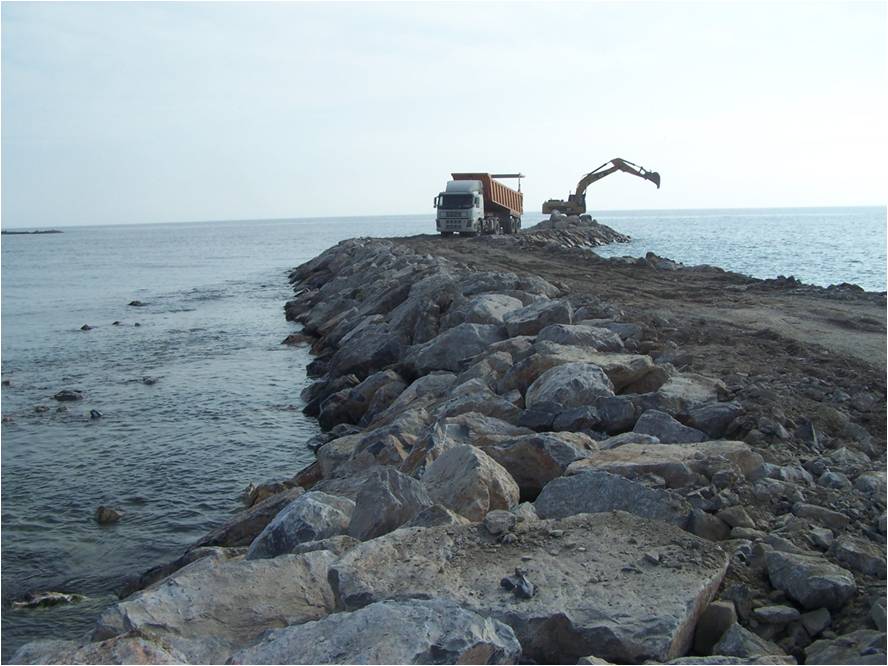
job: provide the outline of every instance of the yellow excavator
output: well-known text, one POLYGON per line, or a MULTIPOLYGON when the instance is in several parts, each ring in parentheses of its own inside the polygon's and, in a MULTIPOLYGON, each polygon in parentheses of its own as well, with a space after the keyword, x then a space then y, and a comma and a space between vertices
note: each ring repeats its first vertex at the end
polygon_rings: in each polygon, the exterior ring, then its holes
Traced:
POLYGON ((656 172, 652 172, 621 158, 614 158, 581 178, 574 194, 570 194, 567 201, 563 200, 551 199, 542 204, 542 213, 547 214, 557 211, 569 215, 579 215, 586 212, 585 191, 589 185, 617 171, 623 171, 655 183, 659 190, 660 184, 660 175, 656 172))

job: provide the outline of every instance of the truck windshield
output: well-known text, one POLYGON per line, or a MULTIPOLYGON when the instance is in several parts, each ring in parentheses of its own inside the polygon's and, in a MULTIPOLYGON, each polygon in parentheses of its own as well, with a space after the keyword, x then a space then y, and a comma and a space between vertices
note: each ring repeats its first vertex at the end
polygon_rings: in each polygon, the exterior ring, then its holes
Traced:
POLYGON ((441 195, 439 207, 445 209, 470 209, 473 205, 473 195, 469 193, 461 193, 459 194, 443 194, 441 195))

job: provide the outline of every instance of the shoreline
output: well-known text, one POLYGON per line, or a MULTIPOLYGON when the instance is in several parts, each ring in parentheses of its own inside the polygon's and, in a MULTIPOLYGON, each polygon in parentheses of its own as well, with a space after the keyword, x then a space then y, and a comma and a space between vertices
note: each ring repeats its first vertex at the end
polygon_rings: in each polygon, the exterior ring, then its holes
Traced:
MULTIPOLYGON (((246 494, 249 508, 206 536, 174 563, 145 574, 137 592, 101 616, 91 643, 30 644, 16 657, 25 663, 61 654, 72 662, 142 656, 156 664, 169 657, 187 662, 330 660, 311 632, 341 630, 356 653, 377 648, 382 636, 347 633, 360 620, 398 617, 407 636, 410 616, 423 615, 458 647, 445 663, 481 646, 493 664, 520 658, 566 661, 592 656, 625 662, 757 650, 756 654, 815 658, 832 650, 865 650, 884 628, 884 584, 876 573, 884 563, 884 523, 885 387, 878 366, 811 347, 803 334, 769 326, 739 331, 740 320, 708 314, 710 291, 763 304, 817 301, 823 309, 846 308, 848 319, 837 326, 853 341, 871 334, 884 340, 884 294, 804 286, 786 279, 758 280, 708 267, 685 268, 655 256, 629 262, 589 257, 594 238, 555 228, 542 240, 530 236, 446 240, 427 237, 346 240, 291 272, 296 297, 285 306, 288 320, 301 322, 316 355, 307 372, 316 381, 303 392, 307 414, 317 416, 325 433, 309 443, 318 460, 288 480, 256 487, 246 494), (831 597, 818 596, 799 580, 798 572, 829 572, 831 597), (189 618, 183 620, 176 589, 193 593, 189 618), (833 638, 876 624, 851 647, 833 638), (749 357, 717 357, 732 345, 731 332, 749 357), (783 607, 783 620, 763 620, 760 608, 783 607), (671 317, 649 310, 654 301, 674 312, 671 317), (783 369, 782 379, 767 373, 768 364, 783 369), (420 600, 431 595, 449 600, 438 605, 420 600), (689 282, 688 300, 673 288, 689 282), (606 620, 616 603, 621 621, 606 620), (282 612, 291 628, 278 628, 282 612)), ((410 635, 398 657, 421 652, 423 638, 410 635)))

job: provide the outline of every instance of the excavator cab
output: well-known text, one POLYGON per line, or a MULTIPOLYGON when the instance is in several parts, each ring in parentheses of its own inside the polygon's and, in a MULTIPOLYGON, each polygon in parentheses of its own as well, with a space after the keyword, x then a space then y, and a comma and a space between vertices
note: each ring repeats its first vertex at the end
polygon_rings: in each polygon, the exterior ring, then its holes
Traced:
POLYGON ((621 158, 615 158, 582 177, 577 186, 575 194, 570 194, 568 200, 561 200, 551 199, 543 203, 541 211, 545 214, 559 212, 569 215, 579 215, 586 212, 585 190, 589 185, 617 171, 623 171, 653 182, 659 190, 661 180, 658 172, 649 171, 642 167, 621 158))

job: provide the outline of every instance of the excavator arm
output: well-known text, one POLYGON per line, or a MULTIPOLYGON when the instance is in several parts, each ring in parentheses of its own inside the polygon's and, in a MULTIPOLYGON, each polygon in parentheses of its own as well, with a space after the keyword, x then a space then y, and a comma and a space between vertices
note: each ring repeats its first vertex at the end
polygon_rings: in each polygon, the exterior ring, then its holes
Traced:
POLYGON ((577 186, 575 194, 570 194, 567 201, 551 199, 543 203, 542 213, 550 213, 557 210, 569 215, 578 215, 586 212, 585 191, 589 185, 617 171, 622 171, 653 182, 659 190, 660 184, 660 173, 649 171, 642 167, 621 158, 614 158, 581 178, 577 186))

